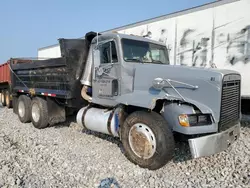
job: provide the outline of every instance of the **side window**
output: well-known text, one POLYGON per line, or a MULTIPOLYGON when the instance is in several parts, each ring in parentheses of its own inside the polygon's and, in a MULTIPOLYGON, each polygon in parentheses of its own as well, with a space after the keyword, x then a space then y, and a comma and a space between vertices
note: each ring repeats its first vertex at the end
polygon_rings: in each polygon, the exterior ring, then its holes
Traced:
POLYGON ((109 63, 113 63, 118 62, 118 59, 116 47, 114 41, 109 42, 105 43, 100 46, 100 56, 101 64, 109 63))
POLYGON ((152 49, 151 52, 153 60, 160 60, 160 50, 158 49, 152 49))

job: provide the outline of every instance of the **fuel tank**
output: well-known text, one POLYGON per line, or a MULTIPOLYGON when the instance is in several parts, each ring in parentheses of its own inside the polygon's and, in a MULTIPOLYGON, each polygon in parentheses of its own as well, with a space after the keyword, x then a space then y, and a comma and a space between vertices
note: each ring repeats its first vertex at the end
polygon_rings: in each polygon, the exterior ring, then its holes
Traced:
POLYGON ((103 109, 87 106, 80 109, 77 114, 77 122, 80 126, 81 125, 87 129, 94 131, 99 132, 117 137, 119 137, 119 128, 124 116, 122 112, 123 112, 122 108, 108 109, 103 109))

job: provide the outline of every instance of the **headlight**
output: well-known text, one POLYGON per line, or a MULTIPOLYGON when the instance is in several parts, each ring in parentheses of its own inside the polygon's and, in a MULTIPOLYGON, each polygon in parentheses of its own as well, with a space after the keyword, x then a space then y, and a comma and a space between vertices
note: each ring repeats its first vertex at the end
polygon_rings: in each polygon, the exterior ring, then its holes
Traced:
POLYGON ((212 122, 211 115, 209 114, 182 114, 180 115, 179 116, 179 123, 180 125, 185 127, 196 126, 208 125, 212 124, 212 122))

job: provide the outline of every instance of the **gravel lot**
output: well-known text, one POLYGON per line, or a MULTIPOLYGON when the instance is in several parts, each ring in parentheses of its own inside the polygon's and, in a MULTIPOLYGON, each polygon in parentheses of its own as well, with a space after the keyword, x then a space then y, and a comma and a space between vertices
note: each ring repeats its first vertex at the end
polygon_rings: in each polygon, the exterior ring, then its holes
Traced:
POLYGON ((0 106, 0 187, 107 187, 212 187, 250 187, 250 123, 243 122, 242 127, 242 132, 240 140, 225 152, 220 153, 210 157, 191 160, 185 143, 178 143, 174 159, 164 167, 156 171, 151 171, 140 168, 129 162, 122 153, 122 148, 119 140, 113 138, 105 135, 89 132, 82 132, 75 123, 69 123, 74 121, 74 118, 59 126, 50 127, 42 130, 38 130, 33 127, 31 123, 25 124, 20 123, 17 116, 9 109, 0 106))

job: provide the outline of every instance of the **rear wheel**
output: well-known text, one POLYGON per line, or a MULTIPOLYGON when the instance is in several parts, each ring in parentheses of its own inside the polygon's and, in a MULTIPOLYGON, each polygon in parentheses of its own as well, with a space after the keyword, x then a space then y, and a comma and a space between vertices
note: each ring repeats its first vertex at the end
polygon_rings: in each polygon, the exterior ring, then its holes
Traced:
POLYGON ((5 96, 6 106, 9 108, 13 107, 12 106, 12 102, 10 98, 10 92, 8 90, 5 92, 5 96))
POLYGON ((48 108, 47 101, 41 98, 37 97, 33 99, 31 103, 31 119, 34 126, 35 127, 39 129, 46 128, 48 125, 49 118, 48 117, 48 108))
POLYGON ((19 96, 17 103, 17 111, 19 119, 22 123, 25 123, 30 122, 31 118, 31 112, 30 108, 31 106, 31 99, 28 97, 24 95, 20 95, 22 96, 19 96))
POLYGON ((5 95, 5 91, 3 90, 1 94, 1 102, 3 106, 6 106, 5 95))
POLYGON ((121 138, 125 151, 125 156, 132 162, 138 165, 143 168, 147 168, 151 170, 155 170, 160 168, 172 159, 174 151, 175 144, 173 135, 164 118, 155 112, 151 112, 137 111, 128 116, 126 120, 121 128, 121 138))

